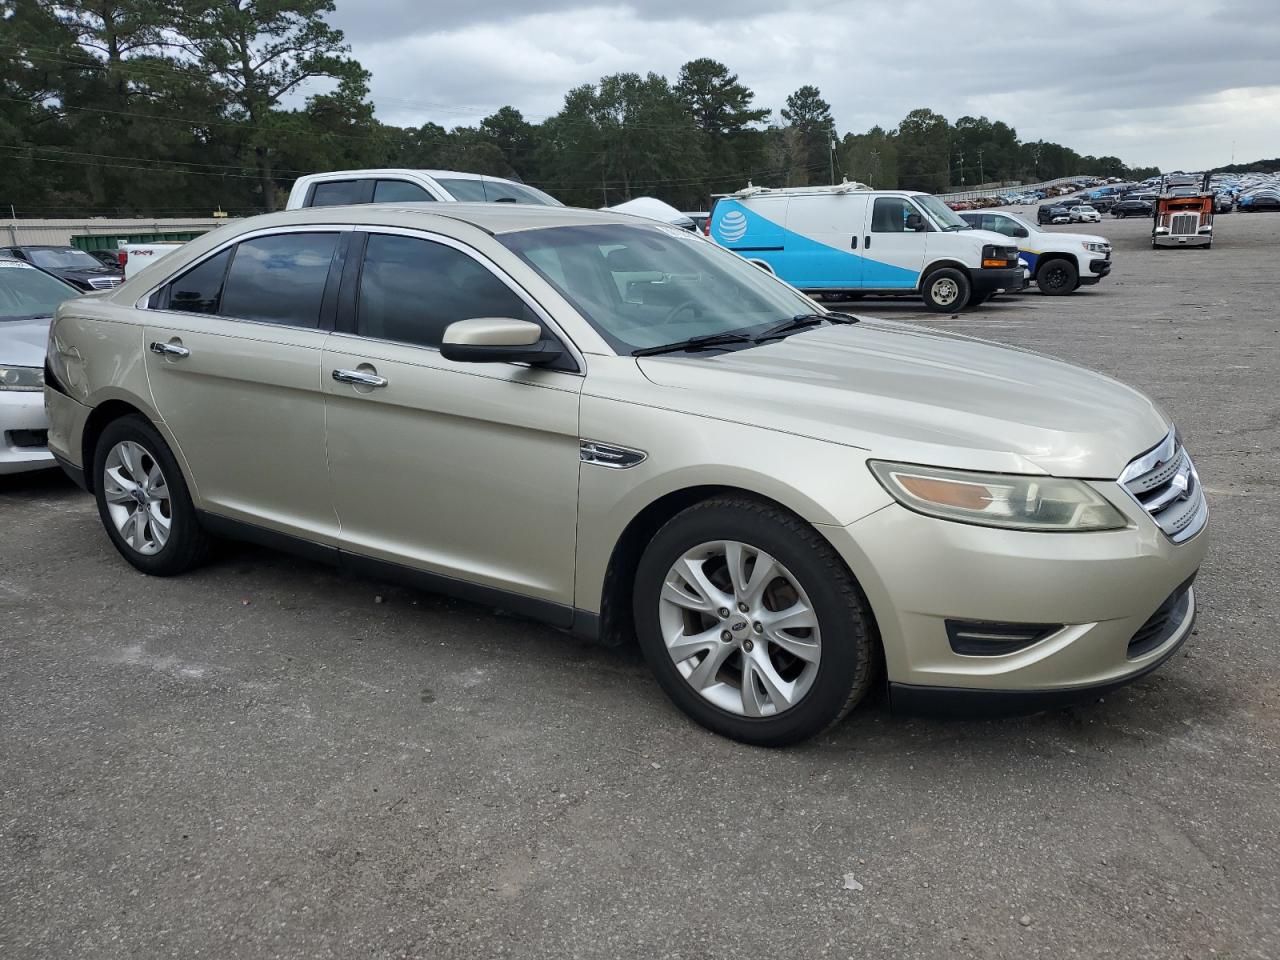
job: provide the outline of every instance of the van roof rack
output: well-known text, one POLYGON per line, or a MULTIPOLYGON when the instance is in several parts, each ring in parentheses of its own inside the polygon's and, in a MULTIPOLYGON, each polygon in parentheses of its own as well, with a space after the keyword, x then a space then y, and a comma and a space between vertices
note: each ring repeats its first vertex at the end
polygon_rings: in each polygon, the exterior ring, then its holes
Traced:
POLYGON ((755 186, 749 181, 747 187, 731 193, 713 194, 715 198, 743 198, 755 196, 779 194, 783 195, 806 194, 844 194, 855 191, 869 191, 874 188, 860 182, 851 182, 846 178, 840 184, 797 187, 788 187, 776 188, 755 186))

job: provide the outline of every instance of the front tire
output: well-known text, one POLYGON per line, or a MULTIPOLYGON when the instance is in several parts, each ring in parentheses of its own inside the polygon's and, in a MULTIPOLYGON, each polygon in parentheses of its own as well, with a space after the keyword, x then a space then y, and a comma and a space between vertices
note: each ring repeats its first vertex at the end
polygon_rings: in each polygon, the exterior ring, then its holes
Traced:
POLYGON ((952 313, 963 310, 968 303, 971 295, 971 285, 968 277, 964 272, 954 268, 941 268, 929 274, 922 285, 922 294, 926 307, 933 312, 952 313))
POLYGON ((109 423, 98 439, 93 460, 94 489, 100 517, 111 541, 124 558, 138 570, 154 576, 171 576, 184 572, 205 559, 211 541, 199 522, 180 468, 162 437, 144 417, 132 414, 109 423))
POLYGON ((1046 295, 1059 296, 1071 293, 1079 286, 1079 276, 1077 268, 1067 260, 1060 258, 1055 258, 1045 262, 1039 266, 1036 276, 1037 287, 1046 295))
POLYGON ((774 505, 745 497, 718 497, 693 505, 664 524, 648 545, 637 569, 633 602, 640 646, 661 687, 678 707, 703 726, 726 737, 761 746, 783 746, 812 737, 840 720, 865 696, 874 668, 871 620, 862 594, 831 545, 803 520, 774 505))

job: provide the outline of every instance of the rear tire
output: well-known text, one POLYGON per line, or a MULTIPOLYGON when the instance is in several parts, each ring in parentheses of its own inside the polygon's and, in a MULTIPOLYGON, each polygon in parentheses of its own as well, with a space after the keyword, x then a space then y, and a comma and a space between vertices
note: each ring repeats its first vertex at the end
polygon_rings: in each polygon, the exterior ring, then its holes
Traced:
POLYGON ((1038 288, 1046 295, 1059 296, 1071 293, 1079 286, 1079 276, 1077 268, 1067 260, 1060 258, 1053 258, 1042 263, 1037 269, 1036 280, 1038 288))
POLYGON ((163 438, 147 419, 139 415, 129 415, 109 423, 99 436, 93 458, 94 489, 100 517, 113 545, 128 562, 142 572, 156 576, 173 576, 196 566, 206 557, 211 541, 199 522, 181 471, 163 438))
POLYGON ((809 523, 773 504, 747 497, 723 496, 696 503, 667 522, 647 546, 636 572, 633 606, 640 646, 661 687, 678 707, 704 727, 726 737, 761 746, 780 747, 812 737, 838 722, 867 694, 874 671, 873 627, 863 594, 830 544, 809 523), (768 572, 760 573, 761 562, 769 562, 768 572))
POLYGON ((953 313, 964 309, 971 297, 971 285, 968 277, 963 271, 953 268, 941 268, 929 274, 920 287, 926 307, 932 312, 953 313))

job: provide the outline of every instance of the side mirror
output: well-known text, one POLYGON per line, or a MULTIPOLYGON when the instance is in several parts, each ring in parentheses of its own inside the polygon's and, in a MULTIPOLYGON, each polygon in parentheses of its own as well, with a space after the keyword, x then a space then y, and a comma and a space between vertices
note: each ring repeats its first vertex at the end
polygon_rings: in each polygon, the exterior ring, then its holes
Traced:
POLYGON ((1029 236, 1029 232, 1025 228, 1019 227, 1015 227, 1012 236, 1020 238, 1026 238, 1029 236))
POLYGON ((924 229, 924 221, 922 216, 917 213, 911 213, 906 216, 905 225, 908 230, 919 232, 924 229))
POLYGON ((542 327, 535 323, 509 318, 472 318, 452 323, 445 329, 440 351, 444 358, 459 362, 491 363, 498 362, 545 364, 553 363, 560 358, 563 352, 559 344, 552 340, 544 339, 542 327))

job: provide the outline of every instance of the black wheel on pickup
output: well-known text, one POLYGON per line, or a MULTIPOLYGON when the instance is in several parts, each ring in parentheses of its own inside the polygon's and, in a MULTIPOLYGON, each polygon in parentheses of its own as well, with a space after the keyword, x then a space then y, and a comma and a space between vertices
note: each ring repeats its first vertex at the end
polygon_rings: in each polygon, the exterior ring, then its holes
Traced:
POLYGON ((1071 293, 1079 286, 1079 275, 1076 266, 1066 259, 1058 257, 1043 262, 1038 268, 1036 278, 1038 288, 1046 295, 1059 296, 1071 293))

